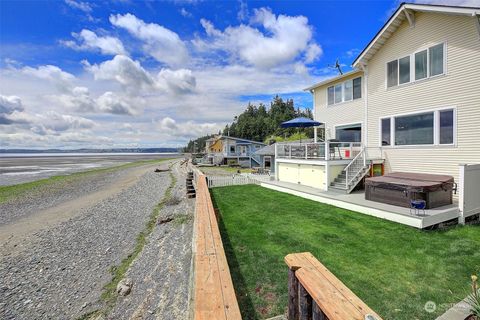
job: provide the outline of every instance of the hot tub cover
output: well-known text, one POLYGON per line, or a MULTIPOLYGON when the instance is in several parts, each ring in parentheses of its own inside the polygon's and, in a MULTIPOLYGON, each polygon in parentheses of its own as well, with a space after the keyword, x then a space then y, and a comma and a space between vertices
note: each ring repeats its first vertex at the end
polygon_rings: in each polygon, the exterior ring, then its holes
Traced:
POLYGON ((369 186, 395 190, 399 190, 411 192, 431 192, 443 190, 445 191, 452 190, 454 182, 454 178, 452 176, 446 175, 426 174, 420 173, 394 172, 387 175, 367 178, 365 183, 369 186))

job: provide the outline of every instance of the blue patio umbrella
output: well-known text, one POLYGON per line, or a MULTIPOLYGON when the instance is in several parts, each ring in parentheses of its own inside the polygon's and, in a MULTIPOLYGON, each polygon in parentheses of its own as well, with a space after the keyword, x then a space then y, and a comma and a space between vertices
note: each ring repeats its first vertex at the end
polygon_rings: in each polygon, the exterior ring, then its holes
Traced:
POLYGON ((282 122, 281 125, 282 128, 289 128, 298 127, 300 128, 313 127, 321 125, 321 123, 308 118, 303 117, 299 117, 288 121, 282 122))
MULTIPOLYGON (((322 124, 321 123, 308 118, 303 117, 299 117, 288 121, 282 122, 281 125, 282 128, 295 128, 293 127, 302 128, 319 126, 322 124)), ((301 143, 301 138, 300 141, 301 143)))

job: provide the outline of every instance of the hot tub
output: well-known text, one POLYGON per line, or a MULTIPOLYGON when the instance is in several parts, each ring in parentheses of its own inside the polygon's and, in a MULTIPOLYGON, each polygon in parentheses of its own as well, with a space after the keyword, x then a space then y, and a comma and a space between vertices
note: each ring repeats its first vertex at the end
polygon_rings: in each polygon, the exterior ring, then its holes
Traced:
POLYGON ((410 207, 410 200, 426 200, 426 209, 429 209, 452 204, 452 196, 454 185, 454 177, 446 175, 423 174, 400 172, 395 172, 382 176, 367 178, 365 182, 365 199, 367 200, 405 207, 410 207))

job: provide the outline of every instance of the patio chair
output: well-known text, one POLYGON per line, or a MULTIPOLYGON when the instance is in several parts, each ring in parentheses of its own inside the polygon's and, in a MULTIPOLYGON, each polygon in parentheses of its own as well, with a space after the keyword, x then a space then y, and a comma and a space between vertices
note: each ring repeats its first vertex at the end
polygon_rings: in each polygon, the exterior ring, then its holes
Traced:
POLYGON ((421 209, 423 212, 423 216, 425 216, 426 201, 424 200, 410 200, 410 213, 411 215, 413 209, 415 215, 419 215, 421 209))

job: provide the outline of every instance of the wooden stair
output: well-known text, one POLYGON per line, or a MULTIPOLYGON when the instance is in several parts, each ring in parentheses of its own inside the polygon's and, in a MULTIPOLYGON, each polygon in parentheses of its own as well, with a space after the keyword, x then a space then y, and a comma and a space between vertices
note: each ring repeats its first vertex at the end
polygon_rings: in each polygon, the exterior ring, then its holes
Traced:
POLYGON ((187 198, 195 198, 196 196, 196 192, 195 188, 193 184, 194 175, 192 171, 191 171, 187 173, 186 184, 186 190, 187 198))

